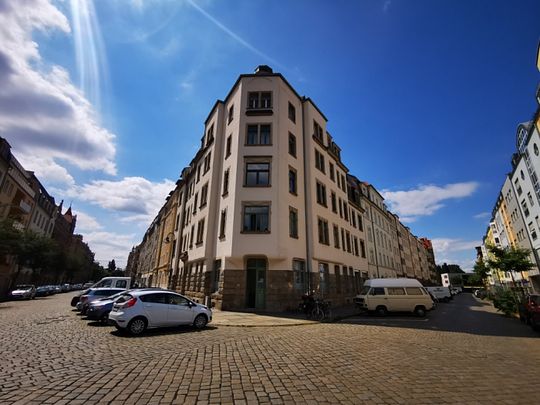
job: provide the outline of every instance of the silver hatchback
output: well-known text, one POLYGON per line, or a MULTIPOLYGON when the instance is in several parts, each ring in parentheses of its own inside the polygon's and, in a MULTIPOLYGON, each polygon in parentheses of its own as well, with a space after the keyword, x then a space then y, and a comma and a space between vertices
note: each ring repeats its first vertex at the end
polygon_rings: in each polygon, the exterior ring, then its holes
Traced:
POLYGON ((198 329, 204 328, 212 319, 212 312, 207 306, 196 303, 185 297, 172 291, 138 290, 140 291, 130 291, 116 301, 109 315, 109 323, 113 325, 120 330, 126 330, 133 335, 140 335, 148 328, 168 327, 182 325, 191 325, 198 329))

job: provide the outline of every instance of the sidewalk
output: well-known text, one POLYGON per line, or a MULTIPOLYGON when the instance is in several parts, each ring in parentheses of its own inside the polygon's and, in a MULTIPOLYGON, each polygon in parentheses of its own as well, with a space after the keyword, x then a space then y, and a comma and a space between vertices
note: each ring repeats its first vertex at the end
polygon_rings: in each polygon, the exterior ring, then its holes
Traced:
MULTIPOLYGON (((306 319, 299 314, 289 313, 285 312, 281 313, 266 313, 240 312, 224 311, 213 309, 213 319, 210 325, 216 326, 239 327, 265 327, 294 326, 316 324, 319 322, 306 319)), ((352 316, 356 315, 360 312, 354 307, 342 307, 333 309, 333 319, 323 322, 332 322, 352 316)))

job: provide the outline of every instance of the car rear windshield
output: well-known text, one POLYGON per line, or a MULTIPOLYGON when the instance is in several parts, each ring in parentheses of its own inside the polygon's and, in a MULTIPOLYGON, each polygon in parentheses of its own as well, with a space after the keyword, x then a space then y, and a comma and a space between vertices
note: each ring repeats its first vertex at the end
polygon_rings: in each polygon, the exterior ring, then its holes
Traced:
POLYGON ((120 296, 116 301, 116 303, 122 303, 127 301, 134 297, 131 295, 126 293, 126 294, 120 296))

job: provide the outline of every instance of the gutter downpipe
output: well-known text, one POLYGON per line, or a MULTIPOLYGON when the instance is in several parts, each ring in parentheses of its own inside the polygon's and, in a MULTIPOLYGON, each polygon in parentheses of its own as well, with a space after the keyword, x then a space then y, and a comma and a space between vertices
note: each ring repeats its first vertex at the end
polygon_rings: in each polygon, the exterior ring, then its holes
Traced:
POLYGON ((309 230, 309 226, 308 224, 309 220, 307 198, 308 194, 307 175, 309 169, 308 164, 308 156, 306 153, 306 126, 304 109, 306 100, 302 97, 301 101, 302 125, 302 143, 304 167, 304 204, 306 244, 306 274, 308 275, 307 280, 307 293, 311 292, 313 286, 312 279, 311 263, 312 255, 311 248, 312 236, 309 230))

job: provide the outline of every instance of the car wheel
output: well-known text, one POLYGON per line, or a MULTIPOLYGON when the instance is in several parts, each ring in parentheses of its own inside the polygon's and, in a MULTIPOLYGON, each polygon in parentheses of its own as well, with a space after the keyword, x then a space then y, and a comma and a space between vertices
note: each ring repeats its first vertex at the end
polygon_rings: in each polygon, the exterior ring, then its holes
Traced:
POLYGON ((108 322, 109 312, 105 312, 101 317, 100 320, 101 322, 107 324, 108 322))
POLYGON ((129 323, 127 327, 128 332, 132 335, 134 336, 142 334, 145 330, 147 326, 147 323, 145 319, 141 317, 137 317, 137 318, 132 319, 129 323))
POLYGON ((193 325, 196 329, 200 329, 204 328, 207 324, 208 321, 206 316, 204 315, 198 315, 194 320, 193 325))
POLYGON ((424 307, 423 306, 419 306, 415 308, 414 312, 416 316, 421 317, 425 317, 426 315, 426 311, 424 307))
POLYGON ((384 306, 378 306, 375 311, 377 315, 383 317, 387 315, 387 308, 384 306))

